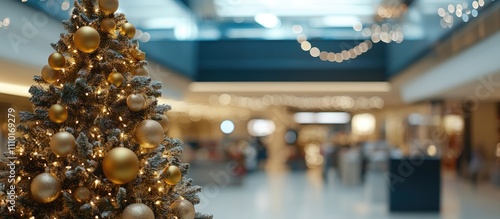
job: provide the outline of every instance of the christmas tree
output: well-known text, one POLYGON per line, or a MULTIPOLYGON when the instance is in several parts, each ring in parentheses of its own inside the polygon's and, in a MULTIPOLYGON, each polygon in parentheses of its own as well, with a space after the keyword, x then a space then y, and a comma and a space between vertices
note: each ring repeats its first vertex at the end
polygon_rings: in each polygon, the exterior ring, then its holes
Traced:
POLYGON ((70 18, 62 23, 68 32, 61 35, 60 40, 51 46, 56 50, 48 57, 48 65, 42 68, 41 76, 34 76, 37 86, 32 86, 29 91, 32 95, 30 99, 34 106, 34 112, 20 112, 21 123, 17 128, 18 133, 17 144, 6 156, 13 159, 1 161, 0 190, 6 198, 0 202, 0 215, 4 218, 79 218, 130 218, 150 219, 157 218, 180 219, 207 218, 213 217, 195 212, 194 205, 200 202, 197 194, 202 188, 192 185, 193 180, 185 178, 190 165, 179 160, 182 150, 182 141, 165 137, 168 126, 168 118, 164 113, 171 109, 169 105, 159 105, 156 98, 161 96, 161 82, 151 81, 146 66, 145 53, 139 50, 137 41, 132 39, 136 31, 123 14, 115 13, 118 8, 118 0, 77 0, 70 18))

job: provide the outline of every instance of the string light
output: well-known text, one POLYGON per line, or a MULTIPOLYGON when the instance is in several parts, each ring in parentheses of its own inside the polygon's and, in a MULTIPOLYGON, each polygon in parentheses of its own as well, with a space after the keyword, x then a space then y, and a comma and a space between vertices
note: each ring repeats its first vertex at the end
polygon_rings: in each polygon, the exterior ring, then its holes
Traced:
POLYGON ((441 17, 440 24, 443 28, 451 28, 454 23, 454 16, 461 18, 463 22, 468 22, 471 16, 473 17, 477 17, 479 13, 479 9, 485 5, 485 0, 475 0, 470 3, 464 1, 463 3, 455 5, 450 3, 446 8, 439 8, 436 13, 441 17))

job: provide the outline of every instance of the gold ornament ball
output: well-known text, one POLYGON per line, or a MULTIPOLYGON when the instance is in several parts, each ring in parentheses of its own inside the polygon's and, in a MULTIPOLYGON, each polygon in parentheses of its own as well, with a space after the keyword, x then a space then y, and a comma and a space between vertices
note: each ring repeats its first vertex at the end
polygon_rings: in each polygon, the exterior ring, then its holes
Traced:
POLYGON ((141 147, 146 148, 154 148, 161 143, 164 139, 164 134, 162 126, 157 121, 153 120, 144 120, 137 125, 135 132, 136 141, 140 144, 141 147))
POLYGON ((140 111, 144 108, 146 104, 146 100, 142 94, 132 94, 130 95, 129 95, 126 102, 128 107, 131 111, 136 112, 140 111))
POLYGON ((34 199, 39 202, 44 203, 48 203, 54 201, 58 196, 61 190, 61 185, 60 181, 56 177, 51 174, 47 173, 43 173, 36 176, 31 183, 30 188, 31 193, 34 199))
POLYGON ((124 184, 132 181, 136 178, 139 171, 139 160, 134 152, 127 148, 122 147, 118 147, 109 151, 106 155, 103 161, 103 170, 106 177, 111 181, 116 184, 124 184))
POLYGON ((142 51, 139 50, 137 51, 133 54, 134 58, 136 58, 138 60, 145 60, 146 56, 146 53, 142 51))
POLYGON ((113 13, 118 9, 119 5, 119 1, 117 0, 99 0, 99 6, 100 10, 104 12, 105 14, 109 14, 113 13))
POLYGON ((52 138, 50 141, 50 147, 53 153, 59 156, 64 157, 70 154, 75 150, 76 146, 76 141, 74 137, 71 133, 64 131, 63 132, 59 132, 52 136, 52 138))
POLYGON ((68 112, 66 108, 63 106, 59 104, 54 104, 56 105, 51 106, 49 110, 49 119, 53 122, 58 123, 62 123, 67 120, 68 116, 68 112))
POLYGON ((105 18, 100 22, 101 30, 104 32, 110 32, 116 29, 116 23, 113 18, 105 18))
POLYGON ((129 205, 125 208, 123 212, 122 211, 121 219, 155 219, 154 213, 147 205, 140 203, 136 203, 129 205))
POLYGON ((86 202, 90 200, 91 194, 90 190, 85 187, 78 187, 74 192, 74 198, 79 202, 86 202))
POLYGON ((161 125, 165 133, 166 132, 167 132, 169 128, 169 119, 166 115, 162 115, 162 119, 159 122, 161 125))
POLYGON ((41 76, 45 81, 49 83, 53 83, 57 81, 58 80, 60 76, 60 72, 58 71, 53 70, 49 65, 45 65, 42 69, 41 74, 41 76))
POLYGON ((168 166, 164 171, 168 172, 167 173, 165 180, 166 183, 172 186, 177 184, 180 180, 181 182, 182 174, 179 168, 176 166, 170 165, 172 166, 168 166))
POLYGON ((149 72, 147 68, 144 66, 140 66, 142 67, 137 67, 134 73, 135 76, 149 76, 149 72))
POLYGON ((123 84, 124 80, 124 76, 120 73, 115 70, 113 70, 113 72, 108 76, 107 81, 112 84, 116 86, 116 87, 120 87, 123 84))
POLYGON ((182 199, 184 200, 178 200, 173 203, 172 203, 170 207, 174 215, 178 217, 178 219, 194 219, 195 217, 195 210, 194 205, 190 202, 189 201, 182 199))
POLYGON ((77 30, 73 37, 74 43, 77 49, 85 53, 91 53, 95 51, 99 46, 100 42, 100 36, 98 32, 98 31, 91 27, 87 26, 83 26, 77 30))
POLYGON ((55 52, 51 54, 48 59, 48 63, 51 68, 55 70, 60 70, 65 67, 66 62, 65 57, 61 54, 57 52, 55 52))
POLYGON ((130 23, 126 23, 122 25, 120 33, 125 36, 126 36, 130 39, 131 39, 135 36, 136 30, 134 26, 130 23))

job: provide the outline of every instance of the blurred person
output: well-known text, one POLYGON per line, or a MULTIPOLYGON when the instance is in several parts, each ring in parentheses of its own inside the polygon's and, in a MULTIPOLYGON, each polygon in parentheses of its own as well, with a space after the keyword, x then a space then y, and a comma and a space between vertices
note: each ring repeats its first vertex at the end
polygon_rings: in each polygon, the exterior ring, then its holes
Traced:
POLYGON ((328 172, 330 168, 334 166, 335 158, 334 159, 334 154, 336 150, 335 142, 335 138, 333 134, 329 136, 329 137, 321 146, 321 152, 324 158, 323 172, 322 173, 324 181, 326 182, 328 177, 328 172))
POLYGON ((477 146, 472 152, 471 160, 470 161, 469 166, 469 170, 471 178, 471 182, 472 186, 476 187, 478 183, 479 177, 480 172, 484 164, 484 156, 482 148, 482 145, 477 146))
POLYGON ((267 147, 264 143, 260 137, 255 137, 253 142, 254 146, 257 150, 257 160, 258 166, 261 170, 264 167, 268 157, 267 147))

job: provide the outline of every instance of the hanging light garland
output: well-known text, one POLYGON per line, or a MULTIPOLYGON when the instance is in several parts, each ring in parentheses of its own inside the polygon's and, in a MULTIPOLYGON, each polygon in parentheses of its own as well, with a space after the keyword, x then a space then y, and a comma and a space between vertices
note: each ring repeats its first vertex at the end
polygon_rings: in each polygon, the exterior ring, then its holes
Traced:
POLYGON ((473 17, 477 17, 479 13, 479 8, 484 7, 485 3, 485 0, 476 0, 470 3, 464 1, 463 3, 455 5, 450 3, 446 8, 439 8, 437 12, 440 17, 441 17, 440 24, 443 28, 449 28, 453 27, 454 21, 454 16, 461 18, 463 22, 468 22, 471 16, 473 17))

